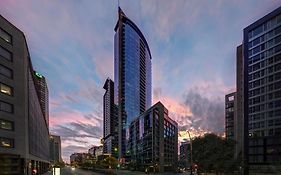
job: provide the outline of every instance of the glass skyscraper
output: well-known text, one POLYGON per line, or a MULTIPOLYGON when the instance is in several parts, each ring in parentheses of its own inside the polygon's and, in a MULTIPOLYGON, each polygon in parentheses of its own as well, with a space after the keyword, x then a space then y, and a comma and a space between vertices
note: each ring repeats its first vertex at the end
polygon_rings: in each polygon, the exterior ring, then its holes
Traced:
POLYGON ((118 20, 114 30, 115 30, 114 43, 114 89, 115 93, 114 102, 118 106, 119 138, 119 157, 122 158, 129 157, 129 153, 126 148, 129 137, 129 126, 131 122, 147 109, 151 106, 151 59, 152 59, 149 47, 145 38, 137 26, 125 15, 123 11, 119 7, 118 12, 118 20))
POLYGON ((243 44, 244 54, 244 94, 245 104, 244 102, 245 130, 246 131, 245 140, 246 157, 250 165, 251 169, 257 168, 263 165, 273 165, 281 162, 280 150, 281 146, 281 6, 279 8, 250 25, 244 29, 244 39, 243 44))

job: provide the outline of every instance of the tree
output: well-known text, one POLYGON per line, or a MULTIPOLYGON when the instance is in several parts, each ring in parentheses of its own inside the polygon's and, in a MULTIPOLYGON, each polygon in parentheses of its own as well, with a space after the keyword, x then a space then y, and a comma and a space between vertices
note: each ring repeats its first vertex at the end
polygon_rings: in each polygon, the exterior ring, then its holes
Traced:
POLYGON ((193 140, 192 145, 193 143, 193 157, 194 163, 198 164, 199 168, 199 170, 208 172, 213 171, 214 171, 218 174, 223 172, 225 173, 232 172, 236 169, 238 168, 237 161, 234 160, 234 150, 235 142, 231 140, 227 140, 218 136, 214 134, 207 134, 202 137, 197 137, 193 140))

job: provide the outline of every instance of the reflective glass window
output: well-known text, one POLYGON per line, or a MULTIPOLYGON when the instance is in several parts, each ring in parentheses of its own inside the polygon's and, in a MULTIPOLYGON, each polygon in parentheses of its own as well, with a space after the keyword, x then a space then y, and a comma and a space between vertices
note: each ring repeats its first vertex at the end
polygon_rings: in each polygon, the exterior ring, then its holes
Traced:
POLYGON ((7 33, 7 32, 0 28, 0 37, 7 42, 10 43, 12 42, 12 38, 10 34, 7 33))
POLYGON ((4 138, 0 137, 0 147, 2 147, 13 148, 14 146, 14 140, 12 139, 4 138))
POLYGON ((0 45, 0 56, 5 59, 9 61, 12 61, 12 56, 11 52, 10 52, 2 47, 0 45))
POLYGON ((0 111, 11 113, 13 113, 13 105, 2 101, 0 101, 0 111))
POLYGON ((13 122, 4 120, 2 119, 0 119, 0 129, 10 130, 14 130, 13 122))
POLYGON ((0 65, 0 74, 8 78, 13 78, 13 71, 10 69, 2 65, 0 65))
POLYGON ((13 90, 10 86, 0 83, 0 92, 7 95, 12 96, 13 94, 13 90))

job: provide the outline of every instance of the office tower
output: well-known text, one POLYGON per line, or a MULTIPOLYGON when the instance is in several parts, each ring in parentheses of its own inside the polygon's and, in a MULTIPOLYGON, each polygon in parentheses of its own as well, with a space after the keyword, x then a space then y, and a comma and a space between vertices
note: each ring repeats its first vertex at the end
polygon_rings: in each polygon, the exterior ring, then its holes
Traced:
POLYGON ((118 110, 115 104, 114 103, 114 83, 112 80, 108 78, 105 83, 103 87, 106 91, 103 98, 103 106, 104 124, 103 141, 104 139, 103 148, 103 152, 109 154, 114 155, 112 156, 118 157, 117 152, 118 154, 118 110))
POLYGON ((118 150, 120 158, 129 158, 126 154, 126 147, 129 137, 129 127, 130 123, 151 106, 151 55, 148 44, 145 38, 138 27, 126 16, 119 7, 118 14, 118 20, 114 30, 115 30, 114 43, 114 93, 115 97, 114 99, 115 103, 118 107, 119 129, 118 133, 119 135, 119 148, 118 150))
POLYGON ((135 163, 135 168, 139 170, 145 170, 146 168, 150 168, 150 171, 161 172, 171 171, 175 171, 177 167, 178 155, 178 124, 169 117, 168 111, 162 103, 158 102, 138 117, 132 122, 131 121, 129 132, 130 132, 127 152, 126 153, 130 155, 131 161, 135 163))
POLYGON ((39 100, 42 110, 44 116, 47 124, 49 125, 49 96, 47 84, 45 77, 39 73, 35 71, 33 73, 35 78, 34 81, 35 85, 39 100))
POLYGON ((0 172, 5 174, 20 174, 22 175, 31 174, 31 171, 36 171, 39 175, 46 171, 49 165, 49 135, 48 124, 45 119, 38 96, 35 83, 36 79, 34 72, 25 37, 22 31, 21 31, 0 15, 0 98, 0 172))
POLYGON ((50 161, 54 163, 62 162, 61 153, 61 141, 60 136, 52 135, 50 135, 49 143, 50 147, 50 161))
POLYGON ((245 137, 245 153, 250 166, 250 170, 256 170, 261 171, 264 169, 271 167, 281 162, 281 154, 280 154, 281 140, 281 61, 281 7, 280 7, 250 25, 244 29, 243 40, 244 77, 244 107, 245 137))
POLYGON ((234 93, 227 94, 225 97, 225 126, 226 138, 229 139, 235 140, 236 128, 237 115, 236 98, 236 92, 232 92, 234 93))

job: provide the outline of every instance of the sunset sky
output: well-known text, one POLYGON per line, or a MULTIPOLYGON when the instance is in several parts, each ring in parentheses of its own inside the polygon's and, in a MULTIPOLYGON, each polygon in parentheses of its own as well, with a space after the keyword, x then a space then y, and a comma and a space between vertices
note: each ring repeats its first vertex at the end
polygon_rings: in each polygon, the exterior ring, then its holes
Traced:
MULTIPOLYGON (((224 95, 235 90, 235 56, 236 48, 242 41, 242 32, 245 27, 281 5, 281 0, 158 0, 120 0, 121 7, 127 16, 140 28, 147 40, 152 54, 153 94, 153 103, 160 101, 168 108, 171 117, 178 122, 180 131, 190 130, 194 133, 213 132, 220 134, 224 133, 224 95)), ((104 91, 102 87, 107 77, 113 78, 113 43, 114 29, 117 19, 117 0, 0 0, 0 14, 24 32, 26 37, 34 68, 46 77, 50 94, 50 132, 61 136, 64 160, 69 160, 70 153, 87 151, 92 145, 99 145, 102 137, 103 114, 102 103, 104 91)))

